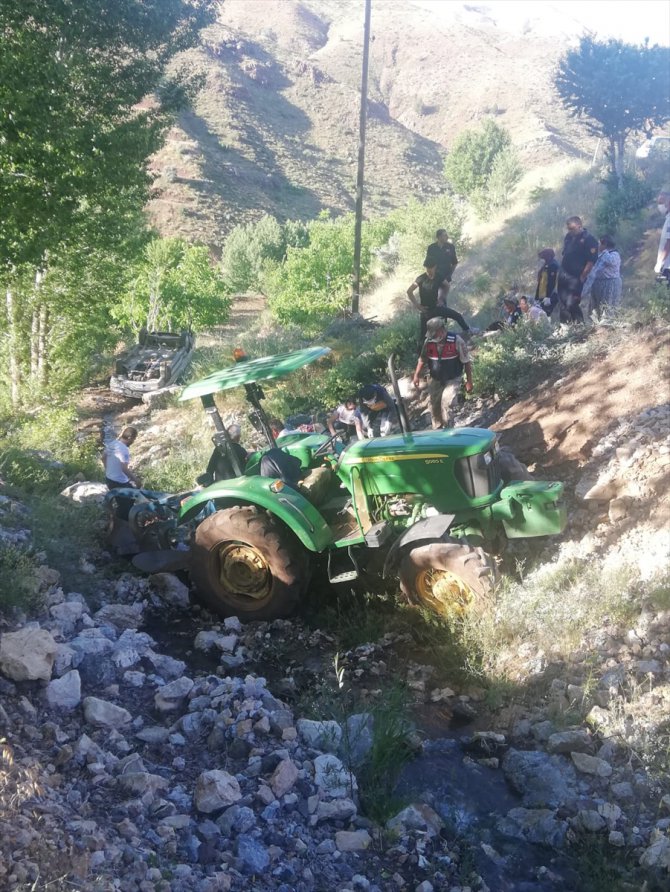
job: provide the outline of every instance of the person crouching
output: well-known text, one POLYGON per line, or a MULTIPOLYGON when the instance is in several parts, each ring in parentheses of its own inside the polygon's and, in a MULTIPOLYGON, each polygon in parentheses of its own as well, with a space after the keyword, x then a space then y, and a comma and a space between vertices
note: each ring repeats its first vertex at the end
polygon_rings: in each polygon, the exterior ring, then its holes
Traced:
POLYGON ((430 373, 429 392, 432 425, 433 429, 449 428, 453 426, 454 409, 461 387, 463 374, 465 370, 466 381, 465 388, 468 393, 473 389, 471 358, 466 344, 460 336, 448 331, 444 319, 439 317, 428 320, 427 333, 413 377, 414 386, 418 387, 422 369, 427 365, 430 373))

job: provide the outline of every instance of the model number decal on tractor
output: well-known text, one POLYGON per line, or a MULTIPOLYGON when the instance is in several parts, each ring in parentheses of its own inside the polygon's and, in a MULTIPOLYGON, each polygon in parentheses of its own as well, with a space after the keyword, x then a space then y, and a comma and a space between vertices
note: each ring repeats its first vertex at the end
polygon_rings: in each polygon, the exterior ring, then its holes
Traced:
POLYGON ((371 463, 388 462, 427 460, 425 463, 440 463, 444 458, 448 457, 445 452, 440 454, 416 454, 402 455, 398 454, 358 457, 349 461, 345 461, 344 464, 351 465, 371 463))

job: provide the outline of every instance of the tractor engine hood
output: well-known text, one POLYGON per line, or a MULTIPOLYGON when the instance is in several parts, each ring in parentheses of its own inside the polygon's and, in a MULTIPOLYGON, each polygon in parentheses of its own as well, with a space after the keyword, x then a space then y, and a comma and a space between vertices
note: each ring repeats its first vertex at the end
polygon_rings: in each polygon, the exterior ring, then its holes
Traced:
POLYGON ((496 439, 496 434, 486 429, 472 428, 459 428, 445 430, 416 432, 354 442, 346 450, 341 459, 342 467, 379 463, 424 460, 462 457, 484 452, 493 447, 496 439))
POLYGON ((388 497, 400 494, 416 496, 445 514, 486 506, 497 496, 501 486, 495 455, 496 435, 489 430, 474 428, 461 428, 445 430, 402 434, 353 443, 343 452, 338 465, 338 474, 350 491, 355 493, 357 486, 372 496, 388 497))

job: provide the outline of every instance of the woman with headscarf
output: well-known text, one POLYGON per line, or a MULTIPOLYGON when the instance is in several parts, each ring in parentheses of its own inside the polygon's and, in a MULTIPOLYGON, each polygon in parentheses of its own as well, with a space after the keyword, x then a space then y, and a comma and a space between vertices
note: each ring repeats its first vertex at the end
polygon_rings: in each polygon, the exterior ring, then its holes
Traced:
POLYGON ((538 270, 537 285, 535 296, 536 301, 540 304, 548 316, 550 317, 558 300, 557 285, 560 265, 555 258, 555 251, 550 248, 545 248, 538 252, 538 258, 542 259, 542 264, 538 270))
POLYGON ((622 281, 620 273, 621 258, 616 248, 613 238, 606 234, 600 237, 598 248, 598 257, 585 281, 582 291, 582 298, 588 298, 588 315, 600 319, 607 309, 615 309, 620 301, 622 290, 622 281))

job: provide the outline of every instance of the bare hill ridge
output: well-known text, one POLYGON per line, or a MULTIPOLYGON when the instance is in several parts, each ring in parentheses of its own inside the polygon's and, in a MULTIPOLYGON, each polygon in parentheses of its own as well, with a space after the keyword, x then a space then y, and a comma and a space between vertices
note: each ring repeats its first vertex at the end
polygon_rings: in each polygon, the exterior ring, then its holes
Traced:
MULTIPOLYGON (((311 218, 324 209, 342 212, 353 208, 358 136, 359 87, 363 12, 360 3, 320 0, 229 0, 221 8, 218 22, 204 33, 202 46, 183 57, 181 64, 204 81, 193 110, 183 115, 154 163, 158 178, 149 214, 160 231, 206 242, 217 250, 233 225, 270 213, 280 218, 311 218)), ((427 198, 443 190, 442 157, 461 131, 492 115, 510 130, 526 164, 534 168, 591 148, 559 108, 551 83, 552 70, 567 41, 540 32, 514 33, 500 29, 487 15, 457 4, 459 15, 439 22, 430 7, 386 0, 375 0, 373 8, 366 176, 366 212, 383 212, 406 202, 409 197, 427 198)))

